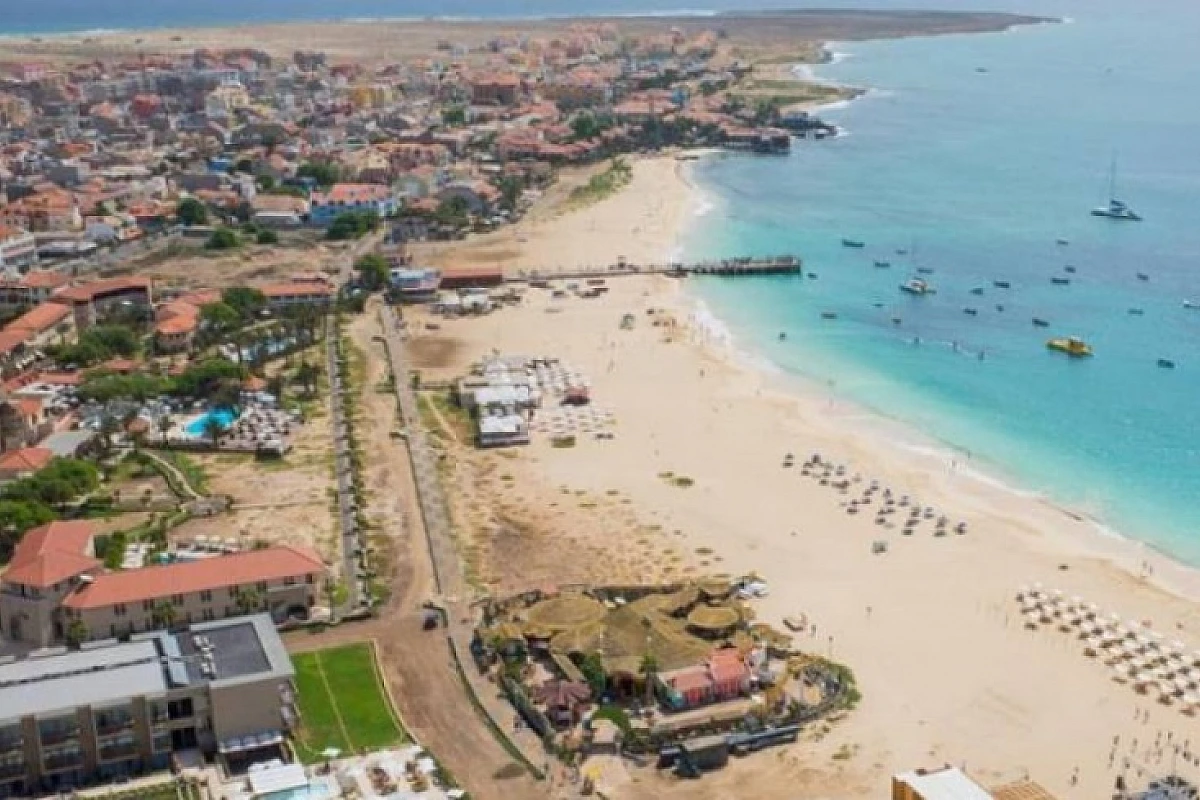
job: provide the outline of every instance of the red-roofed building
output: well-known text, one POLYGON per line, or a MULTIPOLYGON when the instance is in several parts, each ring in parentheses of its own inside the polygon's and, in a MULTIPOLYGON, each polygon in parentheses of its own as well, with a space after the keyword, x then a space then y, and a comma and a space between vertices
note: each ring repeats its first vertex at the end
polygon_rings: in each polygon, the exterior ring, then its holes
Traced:
POLYGON ((47 466, 54 455, 52 451, 46 448, 34 447, 29 447, 11 451, 0 457, 0 481, 9 481, 25 477, 47 466))
POLYGON ((284 283, 272 284, 256 287, 265 295, 269 309, 274 311, 305 305, 325 307, 332 303, 336 294, 335 288, 327 282, 319 282, 299 280, 294 280, 284 283))
POLYGON ((49 301, 40 303, 12 321, 4 328, 5 332, 20 332, 27 347, 32 348, 42 347, 54 343, 60 343, 72 338, 75 332, 75 321, 70 306, 56 301, 49 301))
POLYGON ((162 603, 172 606, 174 620, 181 625, 268 610, 276 621, 306 616, 324 589, 325 565, 317 552, 304 547, 276 546, 263 549, 98 575, 82 584, 62 601, 63 617, 84 624, 91 638, 105 638, 163 627, 159 610, 162 603))
POLYGON ((516 103, 521 86, 521 80, 515 75, 507 74, 477 76, 471 80, 472 103, 479 105, 512 105, 516 103))
POLYGON ((375 184, 353 184, 343 183, 332 186, 328 192, 313 192, 310 197, 309 213, 312 224, 325 227, 330 224, 341 214, 349 212, 373 212, 382 218, 394 215, 399 207, 398 199, 389 187, 375 184))
POLYGON ((83 330, 98 323, 102 318, 113 311, 126 308, 149 308, 152 304, 152 283, 150 278, 131 276, 95 281, 65 288, 56 292, 53 296, 54 301, 69 305, 73 310, 77 328, 83 330))
POLYGON ((65 636, 64 620, 58 609, 63 599, 80 585, 82 576, 95 572, 101 565, 94 552, 95 525, 88 521, 55 521, 27 531, 15 548, 7 569, 0 576, 0 633, 11 640, 43 646, 62 640, 65 636))
POLYGON ((657 678, 659 693, 667 705, 675 709, 692 708, 709 703, 727 701, 748 693, 750 689, 750 671, 739 651, 733 647, 713 651, 705 663, 660 673, 657 678))
POLYGON ((8 569, 0 575, 0 633, 13 640, 44 646, 64 641, 67 630, 78 622, 86 629, 88 639, 115 637, 163 627, 162 605, 172 606, 173 625, 205 621, 268 610, 278 622, 290 617, 306 615, 323 590, 326 567, 317 553, 305 547, 278 546, 228 555, 214 555, 194 561, 105 573, 94 551, 95 526, 89 521, 53 522, 27 532, 15 549, 8 569))
POLYGON ((0 224, 0 268, 19 268, 26 267, 37 262, 37 249, 35 236, 21 228, 10 225, 0 224))

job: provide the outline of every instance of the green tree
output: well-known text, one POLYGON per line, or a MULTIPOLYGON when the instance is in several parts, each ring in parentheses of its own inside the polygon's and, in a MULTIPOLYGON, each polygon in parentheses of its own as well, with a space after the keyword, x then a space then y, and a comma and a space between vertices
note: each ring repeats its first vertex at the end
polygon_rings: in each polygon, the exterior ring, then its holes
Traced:
POLYGON ((218 420, 211 416, 205 419, 203 429, 204 435, 210 439, 214 448, 218 448, 220 444, 221 439, 224 434, 224 427, 218 420))
POLYGON ((201 225, 206 224, 208 217, 207 209, 203 203, 195 198, 188 197, 181 200, 177 207, 176 214, 180 222, 186 226, 201 225))
POLYGON ((309 162, 303 163, 297 170, 297 176, 301 178, 310 178, 322 187, 328 187, 339 181, 339 171, 336 165, 326 162, 309 162))
POLYGON ((105 454, 111 452, 113 444, 113 436, 121 430, 120 419, 110 414, 106 413, 101 416, 99 431, 102 452, 105 454))
POLYGON ((269 189, 263 189, 267 194, 284 196, 288 196, 307 199, 308 195, 303 188, 297 186, 287 185, 280 185, 269 189))
POLYGON ((276 181, 274 177, 270 175, 263 175, 258 178, 258 187, 260 191, 267 193, 272 193, 276 188, 276 181))
POLYGON ((173 627, 178 618, 178 614, 173 604, 167 601, 159 601, 154 604, 152 612, 152 619, 156 627, 165 628, 169 629, 173 627))
POLYGON ((591 652, 583 656, 579 665, 580 671, 591 688, 594 697, 599 698, 603 695, 607 685, 607 677, 604 670, 602 658, 599 653, 591 652))
POLYGON ((0 563, 6 563, 11 558, 13 550, 26 531, 54 520, 58 517, 51 508, 36 500, 22 500, 0 499, 0 563))
POLYGON ((496 185, 501 193, 501 207, 511 212, 515 209, 524 189, 524 182, 520 177, 511 175, 502 176, 496 180, 496 185))
POLYGON ((390 268, 387 259, 377 254, 369 254, 361 257, 354 264, 354 268, 358 275, 359 283, 369 291, 378 291, 387 285, 390 274, 390 268))
POLYGON ((243 320, 249 321, 255 319, 266 306, 266 298, 260 290, 248 287, 233 287, 223 290, 222 295, 222 302, 234 309, 243 320))
POLYGON ((296 380, 303 388, 307 396, 311 397, 315 395, 318 372, 317 368, 307 361, 303 361, 297 369, 296 374, 296 380))
POLYGON ((176 377, 171 388, 171 394, 192 398, 211 400, 223 392, 224 387, 231 387, 238 389, 246 373, 245 369, 236 363, 223 358, 210 358, 188 367, 183 373, 176 377))
POLYGON ((438 223, 455 227, 466 227, 469 223, 469 205, 463 197, 452 196, 440 202, 434 214, 434 218, 438 223))
POLYGON ((220 228, 212 233, 204 245, 205 249, 212 250, 226 250, 235 248, 240 245, 240 239, 236 231, 230 228, 220 228))
POLYGON ((69 645, 73 647, 77 647, 83 642, 87 641, 90 637, 90 631, 84 622, 78 617, 73 617, 64 632, 64 637, 69 645))
POLYGON ((204 305, 200 310, 200 319, 208 329, 218 334, 225 334, 243 325, 243 318, 235 308, 225 301, 204 305))
POLYGON ((639 674, 641 674, 645 683, 645 687, 646 695, 645 702, 647 706, 652 706, 654 701, 654 686, 655 680, 659 671, 659 665, 656 656, 651 652, 646 652, 643 656, 639 665, 639 674))
POLYGON ((237 589, 235 601, 238 610, 243 614, 249 614, 264 610, 266 606, 264 595, 255 589, 237 589))
POLYGON ((380 221, 379 215, 373 211, 350 211, 337 215, 326 231, 326 238, 335 241, 341 240, 356 239, 378 228, 380 221))
POLYGON ((460 104, 451 106, 443 110, 442 115, 442 121, 448 127, 458 127, 466 124, 467 118, 467 108, 460 104))
POLYGON ((256 243, 260 245, 271 245, 278 244, 279 240, 279 236, 274 230, 266 229, 261 229, 256 235, 256 243))

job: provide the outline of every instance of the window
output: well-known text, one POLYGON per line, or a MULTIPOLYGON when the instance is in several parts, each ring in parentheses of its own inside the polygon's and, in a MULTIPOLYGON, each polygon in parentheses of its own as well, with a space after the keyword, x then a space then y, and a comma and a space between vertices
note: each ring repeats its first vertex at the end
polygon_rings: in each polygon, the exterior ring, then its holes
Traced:
POLYGON ((114 614, 118 616, 124 616, 127 612, 126 605, 122 603, 117 603, 119 604, 114 605, 114 614))
POLYGON ((256 584, 257 591, 262 592, 266 592, 268 588, 268 585, 266 581, 261 581, 256 584))
POLYGON ((283 582, 285 586, 290 586, 295 585, 296 581, 295 576, 288 576, 284 578, 283 582))
POLYGON ((208 603, 212 603, 212 594, 211 590, 204 590, 200 592, 200 598, 202 602, 208 603))
POLYGON ((212 609, 206 608, 202 610, 202 617, 204 621, 214 621, 215 616, 212 609))
POLYGON ((176 594, 172 596, 171 601, 173 605, 182 605, 184 601, 184 596, 180 594, 176 594))
POLYGON ((306 583, 310 585, 314 583, 314 575, 310 573, 305 576, 306 578, 306 583))
POLYGON ((144 600, 142 603, 142 610, 145 611, 152 612, 154 609, 154 601, 150 600, 144 600))
POLYGON ((228 596, 231 598, 236 598, 238 594, 238 588, 233 586, 228 588, 228 596))

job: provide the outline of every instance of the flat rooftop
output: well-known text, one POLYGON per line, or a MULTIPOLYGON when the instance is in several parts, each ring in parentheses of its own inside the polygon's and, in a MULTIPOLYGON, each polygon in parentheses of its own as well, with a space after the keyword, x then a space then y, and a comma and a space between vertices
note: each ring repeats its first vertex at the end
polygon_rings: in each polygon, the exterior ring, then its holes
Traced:
POLYGON ((155 641, 146 640, 100 647, 96 649, 22 660, 0 666, 0 719, 18 719, 27 715, 47 716, 85 706, 119 702, 133 695, 165 693, 168 687, 160 652, 155 641))
POLYGON ((269 616, 265 614, 254 615, 192 625, 188 631, 175 634, 174 638, 183 656, 190 682, 207 682, 220 686, 270 677, 291 677, 294 673, 292 664, 269 616), (206 675, 201 666, 206 654, 212 667, 211 674, 206 675))

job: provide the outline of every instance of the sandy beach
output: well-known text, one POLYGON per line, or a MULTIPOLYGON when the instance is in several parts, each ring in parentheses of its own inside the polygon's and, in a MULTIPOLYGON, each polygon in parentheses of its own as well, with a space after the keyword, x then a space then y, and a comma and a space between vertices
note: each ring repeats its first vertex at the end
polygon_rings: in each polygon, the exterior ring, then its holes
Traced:
MULTIPOLYGON (((1106 796, 1120 773, 1132 781, 1169 771, 1177 743, 1179 773, 1195 778, 1200 736, 1193 719, 1110 677, 1110 668, 1083 653, 1082 641, 1047 624, 1028 631, 1013 596, 1021 585, 1039 582, 1185 644, 1200 649, 1199 579, 1192 572, 1040 499, 991 480, 920 435, 789 379, 755 368, 699 318, 685 284, 665 278, 613 278, 604 299, 551 299, 548 292, 529 291, 523 304, 480 318, 446 322, 417 336, 417 348, 447 356, 430 374, 452 374, 490 351, 559 357, 591 377, 594 402, 616 415, 613 441, 582 438, 576 448, 552 449, 544 436, 501 461, 524 505, 546 508, 567 493, 620 497, 638 526, 613 518, 610 534, 600 538, 611 559, 637 553, 647 581, 662 574, 663 561, 633 542, 639 530, 657 530, 694 572, 759 572, 772 587, 759 612, 775 624, 788 614, 807 614, 817 628, 796 643, 851 665, 865 697, 858 709, 783 754, 752 757, 702 781, 678 785, 645 774, 619 788, 620 797, 716 797, 729 788, 806 787, 803 796, 878 797, 892 773, 914 767, 958 763, 988 785, 1028 775, 1067 799, 1106 796), (934 536, 935 521, 921 519, 907 537, 891 517, 877 525, 874 507, 851 515, 846 508, 872 481, 967 526, 965 535, 934 536), (860 479, 845 493, 800 474, 800 466, 814 451, 860 479), (618 327, 626 312, 637 319, 631 331, 618 327), (787 452, 796 456, 796 468, 781 466, 787 452)), ((639 161, 632 184, 616 198, 514 232, 508 266, 525 260, 594 263, 619 255, 650 258, 668 253, 699 205, 675 160, 639 161)), ((583 505, 558 509, 557 523, 563 532, 603 511, 583 505)))

